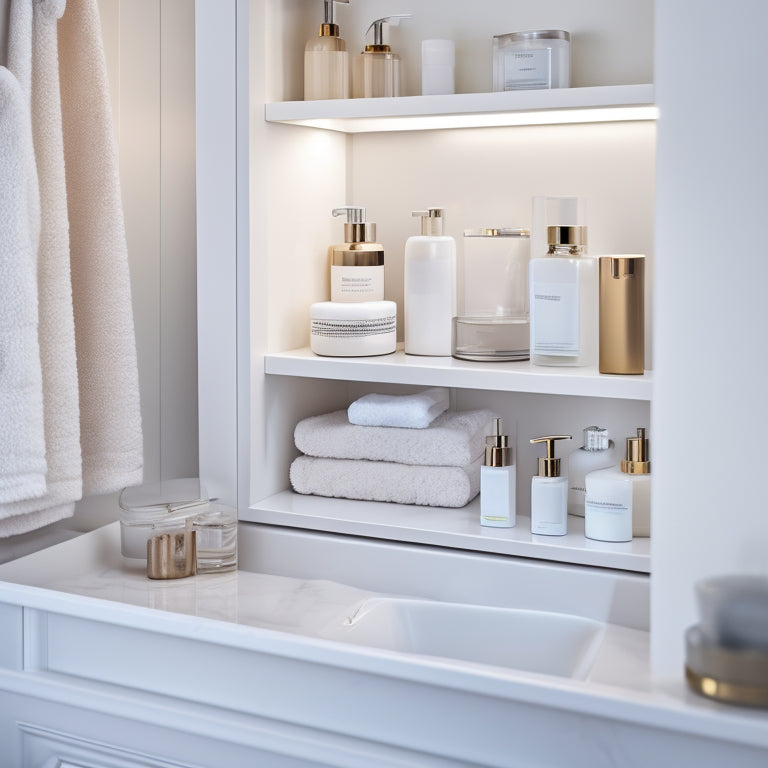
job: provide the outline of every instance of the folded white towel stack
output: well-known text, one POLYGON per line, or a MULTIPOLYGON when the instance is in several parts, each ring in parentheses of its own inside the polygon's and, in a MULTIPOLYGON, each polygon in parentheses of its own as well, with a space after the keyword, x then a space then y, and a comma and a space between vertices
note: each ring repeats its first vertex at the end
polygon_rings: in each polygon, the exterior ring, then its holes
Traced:
POLYGON ((345 410, 303 419, 296 427, 294 435, 297 448, 306 454, 295 459, 290 468, 290 480, 295 492, 332 497, 446 507, 463 507, 479 493, 481 467, 486 437, 490 432, 495 414, 487 409, 474 411, 441 413, 429 426, 420 429, 350 424, 345 410))
POLYGON ((39 235, 39 196, 27 99, 14 75, 6 68, 0 67, 0 209, 0 284, 3 290, 0 305, 0 504, 41 497, 46 491, 46 470, 41 367, 38 341, 37 254, 39 235))
POLYGON ((86 495, 107 493, 142 482, 143 447, 138 374, 128 258, 119 177, 117 153, 97 0, 67 0, 66 10, 59 24, 59 60, 62 101, 62 124, 70 234, 72 288, 79 387, 83 490, 86 495))
POLYGON ((430 506, 463 507, 479 493, 481 459, 466 467, 422 466, 400 464, 389 462, 319 458, 308 456, 299 456, 290 466, 290 480, 295 491, 299 493, 332 497, 430 506))
POLYGON ((348 409, 348 421, 354 425, 412 428, 421 429, 428 427, 436 417, 449 408, 449 393, 447 388, 430 388, 412 395, 398 395, 368 394, 353 402, 348 409))
POLYGON ((305 419, 297 424, 294 434, 296 447, 304 453, 312 456, 345 459, 364 459, 414 465, 445 466, 467 466, 483 454, 486 439, 495 414, 487 409, 462 412, 446 412, 439 416, 427 429, 415 429, 392 427, 368 427, 350 424, 344 410, 305 419))

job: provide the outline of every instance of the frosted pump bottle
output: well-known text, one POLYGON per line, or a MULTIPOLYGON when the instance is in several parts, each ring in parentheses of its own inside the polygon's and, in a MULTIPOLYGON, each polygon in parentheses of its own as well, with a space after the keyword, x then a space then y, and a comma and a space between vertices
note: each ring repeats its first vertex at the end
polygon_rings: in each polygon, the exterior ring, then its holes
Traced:
POLYGON ((318 35, 309 39, 306 44, 304 58, 304 100, 339 99, 349 97, 349 61, 345 40, 339 36, 339 26, 335 22, 335 2, 349 3, 349 0, 324 0, 324 21, 320 26, 318 35))
POLYGON ((353 98, 390 97, 401 95, 401 63, 399 55, 391 51, 391 47, 383 42, 383 24, 387 23, 395 27, 403 20, 409 19, 411 14, 394 14, 373 21, 366 32, 366 37, 372 28, 374 43, 365 45, 364 51, 355 58, 353 65, 353 98))
POLYGON ((531 533, 543 535, 567 535, 567 503, 568 485, 567 476, 561 476, 561 459, 554 456, 556 440, 572 439, 567 435, 536 437, 530 440, 531 444, 546 443, 546 457, 538 459, 538 474, 532 477, 531 488, 531 533))
POLYGON ((404 259, 404 296, 405 354, 432 356, 450 356, 452 352, 452 322, 457 313, 456 282, 456 245, 453 237, 444 235, 444 209, 433 207, 423 211, 414 211, 411 215, 421 217, 421 235, 409 237, 406 241, 404 259))

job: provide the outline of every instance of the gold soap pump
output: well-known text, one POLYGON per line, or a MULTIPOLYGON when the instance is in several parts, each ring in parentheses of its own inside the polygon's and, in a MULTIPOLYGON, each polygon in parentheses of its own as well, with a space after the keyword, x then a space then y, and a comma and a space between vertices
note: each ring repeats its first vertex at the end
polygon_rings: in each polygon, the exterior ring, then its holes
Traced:
POLYGON ((320 26, 318 35, 309 39, 305 45, 304 66, 304 100, 339 99, 349 97, 349 66, 345 40, 340 37, 339 27, 335 20, 335 3, 340 2, 348 4, 350 0, 324 0, 324 21, 320 26))
POLYGON ((403 20, 410 19, 412 14, 393 14, 373 21, 366 31, 365 36, 373 29, 374 43, 366 45, 364 51, 355 59, 353 71, 353 98, 386 97, 401 96, 401 81, 400 58, 398 54, 392 53, 389 45, 383 42, 383 25, 387 23, 395 27, 403 20))

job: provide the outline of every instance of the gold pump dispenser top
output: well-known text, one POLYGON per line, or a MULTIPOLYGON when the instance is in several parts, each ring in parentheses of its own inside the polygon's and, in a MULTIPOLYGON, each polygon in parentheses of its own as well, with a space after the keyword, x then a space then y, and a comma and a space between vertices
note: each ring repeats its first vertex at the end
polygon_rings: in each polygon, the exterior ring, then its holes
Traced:
POLYGON ((411 216, 421 218, 421 236, 442 236, 444 231, 444 227, 445 209, 437 207, 430 207, 425 210, 416 211, 412 211, 411 216))
POLYGON ((508 435, 501 434, 502 418, 494 418, 494 434, 486 437, 486 443, 484 461, 484 466, 495 467, 504 467, 511 466, 512 462, 512 449, 509 445, 508 435))
POLYGON ((373 28, 374 32, 374 40, 373 44, 365 44, 365 52, 387 53, 391 52, 391 47, 383 42, 383 24, 388 23, 393 26, 397 26, 400 21, 412 18, 412 14, 394 14, 374 20, 366 30, 365 37, 373 28))
POLYGON ((555 442, 559 440, 572 439, 571 435, 556 435, 554 436, 544 436, 531 439, 529 443, 534 444, 544 442, 546 445, 547 456, 538 458, 538 476, 543 477, 561 477, 561 459, 554 456, 555 446, 555 442))
POLYGON ((650 474, 651 470, 651 464, 649 458, 649 442, 647 437, 645 428, 637 428, 637 437, 626 437, 626 458, 621 461, 621 472, 628 474, 650 474))
POLYGON ((321 37, 339 37, 340 32, 339 25, 335 23, 335 2, 340 2, 348 4, 351 0, 324 0, 324 21, 320 26, 318 34, 321 37))
POLYGON ((332 216, 346 215, 347 219, 344 225, 344 243, 330 246, 329 251, 331 266, 382 266, 384 262, 384 251, 383 246, 375 241, 376 235, 376 223, 366 221, 366 211, 365 207, 348 205, 332 209, 332 216))

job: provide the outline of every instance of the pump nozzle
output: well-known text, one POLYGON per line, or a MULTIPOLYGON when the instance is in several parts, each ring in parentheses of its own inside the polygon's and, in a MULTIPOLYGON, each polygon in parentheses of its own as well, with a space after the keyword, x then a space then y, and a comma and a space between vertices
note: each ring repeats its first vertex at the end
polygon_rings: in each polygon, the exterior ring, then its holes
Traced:
POLYGON ((529 440, 531 444, 545 442, 547 457, 538 459, 538 476, 545 477, 560 477, 560 459, 555 457, 555 441, 573 438, 569 435, 559 435, 557 436, 543 436, 529 440))
POLYGON ((626 437, 626 457, 621 463, 621 472, 629 474, 649 474, 651 470, 651 463, 649 459, 649 447, 645 428, 637 428, 637 437, 626 437))
POLYGON ((366 222, 366 211, 365 207, 348 205, 335 208, 331 210, 332 216, 337 216, 346 215, 346 222, 344 226, 345 238, 346 242, 350 243, 361 242, 374 242, 376 237, 376 224, 371 222, 366 222))
POLYGON ((484 466, 499 467, 503 467, 510 466, 512 462, 512 450, 509 446, 509 439, 507 435, 501 433, 502 423, 502 418, 494 418, 494 434, 486 436, 486 442, 484 462, 484 466))
POLYGON ((445 209, 438 207, 430 207, 425 210, 411 212, 412 217, 421 217, 421 234, 429 236, 440 236, 443 234, 445 209))
POLYGON ((374 40, 373 45, 366 45, 366 51, 389 51, 390 47, 383 42, 383 24, 388 23, 392 26, 398 26, 400 21, 412 18, 412 14, 395 14, 372 21, 365 33, 366 37, 372 28, 374 31, 374 40))
POLYGON ((338 25, 335 22, 335 3, 340 2, 348 4, 351 0, 324 0, 324 23, 321 25, 319 35, 322 36, 331 36, 338 37, 339 33, 338 25))

